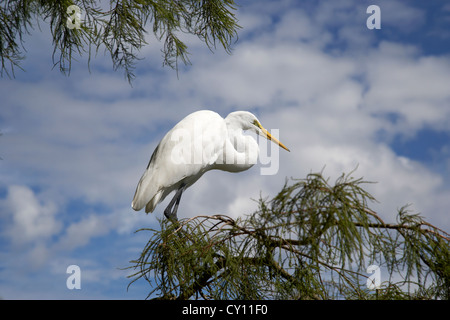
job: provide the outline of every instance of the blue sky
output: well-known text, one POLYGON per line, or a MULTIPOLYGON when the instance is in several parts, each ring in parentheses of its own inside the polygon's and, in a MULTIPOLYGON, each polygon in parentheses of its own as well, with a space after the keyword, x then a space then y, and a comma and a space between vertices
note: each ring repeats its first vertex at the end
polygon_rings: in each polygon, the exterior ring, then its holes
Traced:
POLYGON ((184 35, 191 53, 191 66, 181 68, 178 75, 171 69, 161 67, 161 43, 153 39, 141 52, 133 87, 129 85, 120 71, 113 72, 109 58, 100 54, 92 62, 90 74, 84 57, 74 64, 69 78, 52 69, 52 46, 47 24, 43 23, 26 38, 26 59, 14 79, 0 79, 0 181, 0 297, 10 299, 144 299, 148 291, 147 283, 139 281, 126 290, 128 261, 137 257, 146 242, 146 234, 134 234, 135 229, 158 226, 156 218, 161 216, 168 199, 149 216, 129 208, 135 188, 153 150, 166 131, 187 114, 200 109, 211 109, 224 116, 234 110, 249 110, 255 113, 266 128, 280 130, 280 139, 292 152, 280 152, 280 167, 277 175, 260 175, 259 165, 240 175, 210 171, 184 194, 178 214, 182 217, 220 213, 235 216, 255 210, 259 195, 274 196, 288 177, 303 178, 310 172, 324 171, 332 180, 358 166, 355 175, 379 183, 367 186, 379 202, 372 206, 387 221, 394 221, 396 210, 406 204, 437 226, 449 232, 450 183, 450 4, 446 1, 353 1, 239 1, 238 19, 243 28, 231 56, 219 49, 213 53, 196 39, 184 35), (381 30, 368 30, 366 7, 375 3, 381 7, 381 30), (68 290, 66 268, 73 264, 81 266, 81 290, 68 290))

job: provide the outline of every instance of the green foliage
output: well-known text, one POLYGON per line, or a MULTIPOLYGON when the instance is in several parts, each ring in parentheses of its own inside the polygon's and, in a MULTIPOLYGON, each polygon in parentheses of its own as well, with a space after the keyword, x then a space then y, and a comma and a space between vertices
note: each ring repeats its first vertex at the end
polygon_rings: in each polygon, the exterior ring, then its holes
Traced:
POLYGON ((305 180, 294 180, 290 185, 286 184, 277 196, 270 200, 260 199, 258 210, 251 215, 236 219, 221 215, 209 216, 199 216, 174 223, 164 220, 160 221, 161 230, 143 229, 137 231, 150 231, 150 238, 139 258, 133 261, 130 268, 135 270, 130 284, 142 278, 148 281, 151 287, 148 297, 166 299, 448 299, 450 280, 450 251, 448 234, 424 221, 419 215, 411 214, 404 208, 400 209, 397 224, 387 224, 367 206, 375 199, 362 188, 366 182, 343 174, 332 187, 320 174, 309 174, 305 180), (367 267, 373 264, 380 266, 382 271, 380 289, 369 290, 366 285, 368 276, 367 267))
POLYGON ((226 51, 230 52, 233 39, 237 37, 237 31, 240 27, 234 13, 236 7, 233 0, 110 0, 108 9, 104 2, 95 0, 80 0, 76 1, 66 0, 53 1, 33 0, 18 0, 14 1, 3 1, 0 7, 0 42, 1 74, 6 73, 10 76, 9 69, 14 75, 14 67, 20 67, 20 62, 23 58, 23 34, 29 34, 37 17, 49 22, 54 44, 53 59, 63 73, 70 72, 74 52, 78 55, 88 53, 90 61, 93 48, 96 53, 103 48, 111 57, 115 69, 123 69, 130 82, 134 77, 134 65, 140 49, 147 44, 146 32, 148 26, 157 39, 164 42, 163 50, 164 64, 176 68, 179 59, 185 63, 189 63, 187 45, 181 40, 180 35, 185 33, 197 36, 211 49, 216 48, 216 42, 220 43, 226 51), (69 28, 66 20, 72 16, 67 11, 71 5, 79 6, 81 15, 80 28, 69 28))

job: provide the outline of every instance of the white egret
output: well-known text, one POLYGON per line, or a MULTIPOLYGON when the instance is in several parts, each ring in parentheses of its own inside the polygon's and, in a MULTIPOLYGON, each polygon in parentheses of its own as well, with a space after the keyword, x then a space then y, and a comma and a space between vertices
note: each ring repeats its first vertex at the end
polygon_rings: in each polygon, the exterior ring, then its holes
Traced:
POLYGON ((183 191, 192 185, 207 171, 215 169, 231 172, 240 172, 248 169, 255 164, 259 153, 259 148, 255 139, 242 133, 243 130, 250 130, 274 142, 284 149, 290 151, 266 130, 252 113, 245 111, 232 112, 224 119, 217 113, 207 110, 202 110, 190 114, 173 127, 163 138, 152 154, 150 161, 137 186, 131 207, 138 212, 145 206, 146 213, 153 212, 158 203, 173 191, 177 191, 164 212, 165 216, 169 219, 177 220, 177 210, 183 191))

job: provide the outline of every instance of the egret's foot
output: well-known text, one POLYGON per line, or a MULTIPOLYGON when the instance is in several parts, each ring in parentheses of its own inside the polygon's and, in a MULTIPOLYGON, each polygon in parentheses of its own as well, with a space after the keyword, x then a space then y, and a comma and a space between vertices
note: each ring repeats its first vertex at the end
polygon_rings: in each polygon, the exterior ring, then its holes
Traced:
POLYGON ((182 183, 174 196, 164 211, 164 215, 170 220, 174 221, 178 221, 177 214, 177 212, 181 197, 184 190, 185 190, 186 184, 182 183))
POLYGON ((172 221, 178 222, 176 221, 178 221, 177 214, 176 210, 170 211, 170 209, 168 206, 164 211, 164 216, 165 214, 166 218, 172 221))

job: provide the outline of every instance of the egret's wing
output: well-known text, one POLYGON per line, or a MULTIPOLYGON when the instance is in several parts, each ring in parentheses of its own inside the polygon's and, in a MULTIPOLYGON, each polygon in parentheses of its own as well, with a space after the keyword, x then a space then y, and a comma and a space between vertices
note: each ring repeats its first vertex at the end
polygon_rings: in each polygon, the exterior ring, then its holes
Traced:
POLYGON ((154 167, 157 162, 159 151, 160 143, 155 149, 148 164, 146 169, 141 177, 136 189, 132 202, 132 208, 137 211, 141 210, 152 198, 154 198, 157 191, 157 184, 152 183, 155 172, 154 167))
POLYGON ((212 168, 212 164, 216 161, 220 152, 222 151, 226 132, 224 121, 217 113, 210 111, 200 111, 189 115, 181 121, 165 135, 152 155, 151 159, 146 170, 140 180, 138 184, 132 204, 133 209, 139 210, 146 206, 146 212, 152 212, 158 203, 162 201, 169 193, 178 188, 183 181, 188 187, 200 178, 202 174, 212 168))

